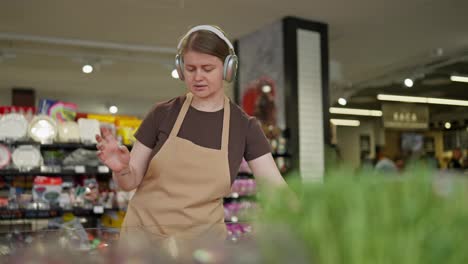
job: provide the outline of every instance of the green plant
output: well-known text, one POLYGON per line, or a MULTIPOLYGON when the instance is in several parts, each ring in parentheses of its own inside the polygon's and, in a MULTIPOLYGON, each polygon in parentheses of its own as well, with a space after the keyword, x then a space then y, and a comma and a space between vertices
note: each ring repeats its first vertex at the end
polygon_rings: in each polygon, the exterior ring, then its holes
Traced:
POLYGON ((467 180, 459 177, 437 176, 434 171, 412 167, 404 175, 376 175, 372 172, 353 173, 352 169, 343 169, 328 173, 323 183, 302 183, 298 181, 290 182, 290 187, 299 197, 299 207, 291 206, 291 197, 289 191, 265 192, 271 194, 260 196, 261 210, 257 220, 261 249, 266 263, 284 263, 285 259, 297 257, 298 254, 307 258, 307 263, 334 263, 361 264, 390 263, 395 264, 468 263, 468 252, 465 240, 468 236, 468 205, 467 180), (279 239, 288 243, 276 243, 279 239), (295 245, 293 248, 284 245, 295 245))

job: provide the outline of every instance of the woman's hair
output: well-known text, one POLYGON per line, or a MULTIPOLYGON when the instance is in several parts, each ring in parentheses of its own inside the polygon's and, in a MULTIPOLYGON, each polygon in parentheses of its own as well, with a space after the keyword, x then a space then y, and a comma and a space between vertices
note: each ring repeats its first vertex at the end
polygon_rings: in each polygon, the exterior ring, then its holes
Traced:
POLYGON ((207 30, 201 30, 192 33, 184 40, 180 52, 182 55, 189 51, 193 51, 206 54, 212 55, 218 57, 224 63, 225 59, 230 53, 229 47, 226 42, 219 37, 214 33, 207 30))

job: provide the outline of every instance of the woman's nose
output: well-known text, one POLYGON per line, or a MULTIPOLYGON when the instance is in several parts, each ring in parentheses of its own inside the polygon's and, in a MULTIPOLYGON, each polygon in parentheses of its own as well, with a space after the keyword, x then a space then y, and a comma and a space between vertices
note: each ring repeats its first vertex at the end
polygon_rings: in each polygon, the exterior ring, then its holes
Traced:
POLYGON ((194 80, 202 80, 203 78, 203 72, 202 74, 201 70, 196 70, 194 76, 194 80))

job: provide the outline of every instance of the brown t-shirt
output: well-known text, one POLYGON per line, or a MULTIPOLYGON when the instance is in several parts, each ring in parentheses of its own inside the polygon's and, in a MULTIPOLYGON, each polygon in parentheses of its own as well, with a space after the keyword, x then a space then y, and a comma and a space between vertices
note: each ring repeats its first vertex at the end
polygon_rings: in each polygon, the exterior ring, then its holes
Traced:
MULTIPOLYGON (((230 101, 230 126, 228 148, 228 156, 232 183, 237 175, 243 157, 248 161, 252 160, 270 152, 270 146, 256 118, 248 116, 241 108, 230 101)), ((152 157, 159 151, 167 139, 171 131, 184 102, 186 97, 184 95, 167 101, 155 104, 145 117, 139 129, 135 134, 136 139, 143 144, 153 150, 152 157)), ((200 111, 190 106, 177 136, 191 141, 195 144, 208 148, 217 149, 221 149, 221 143, 223 120, 224 109, 214 112, 208 112, 200 111)))

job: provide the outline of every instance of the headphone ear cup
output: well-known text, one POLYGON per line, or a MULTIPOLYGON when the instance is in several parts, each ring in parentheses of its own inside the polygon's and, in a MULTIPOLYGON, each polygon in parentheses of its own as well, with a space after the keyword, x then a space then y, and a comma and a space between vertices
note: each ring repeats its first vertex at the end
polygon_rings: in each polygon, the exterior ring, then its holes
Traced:
POLYGON ((232 82, 234 79, 236 75, 238 64, 238 59, 236 55, 228 55, 225 60, 224 65, 223 76, 224 80, 228 82, 232 82))
POLYGON ((179 79, 183 81, 184 79, 183 70, 184 68, 182 56, 179 54, 177 54, 175 58, 175 65, 177 73, 178 73, 179 79))

